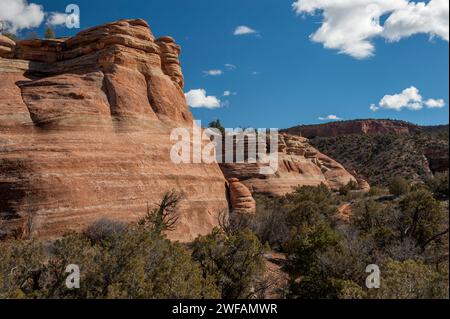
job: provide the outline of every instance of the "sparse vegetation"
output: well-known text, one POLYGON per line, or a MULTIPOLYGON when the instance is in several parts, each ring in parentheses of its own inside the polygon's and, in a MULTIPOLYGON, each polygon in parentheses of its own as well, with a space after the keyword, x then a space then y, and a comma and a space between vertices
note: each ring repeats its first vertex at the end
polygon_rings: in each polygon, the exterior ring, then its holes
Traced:
POLYGON ((399 192, 394 196, 371 194, 352 200, 348 220, 340 218, 338 208, 347 202, 347 195, 331 192, 325 185, 300 187, 292 193, 280 198, 258 197, 257 213, 256 217, 220 214, 220 224, 223 229, 215 229, 211 234, 199 237, 188 246, 169 241, 166 236, 176 225, 178 218, 177 209, 182 197, 175 191, 167 192, 155 207, 149 208, 145 216, 137 224, 128 226, 116 221, 105 219, 95 222, 81 234, 69 233, 61 239, 45 245, 27 237, 21 240, 0 243, 0 297, 9 298, 215 298, 233 299, 264 297, 268 287, 265 271, 265 253, 272 250, 287 257, 280 266, 288 277, 287 284, 280 287, 279 295, 289 298, 321 299, 325 298, 352 299, 377 298, 448 298, 448 245, 449 219, 447 207, 424 185, 399 192), (70 290, 65 287, 66 276, 65 267, 70 264, 81 265, 81 289, 70 290), (365 287, 366 267, 370 264, 379 265, 382 275, 380 289, 370 290, 365 287))
POLYGON ((338 207, 347 200, 347 195, 333 194, 324 186, 299 188, 293 193, 283 198, 258 200, 258 212, 262 210, 264 218, 257 216, 255 230, 260 239, 271 244, 272 248, 286 254, 288 258, 284 268, 290 278, 286 293, 289 298, 417 298, 448 298, 448 213, 446 209, 425 186, 413 187, 402 179, 401 191, 395 196, 386 196, 386 192, 381 190, 352 201, 350 205, 351 214, 347 221, 339 220, 338 207), (373 291, 366 288, 365 283, 366 276, 365 269, 370 264, 377 264, 386 275, 383 289, 373 291), (397 287, 408 275, 400 273, 399 268, 404 266, 406 272, 417 272, 417 278, 407 280, 417 280, 417 286, 397 287), (284 236, 280 236, 280 229, 284 229, 284 236), (409 186, 404 188, 403 181, 409 186))
POLYGON ((413 182, 424 182, 431 178, 432 174, 444 169, 442 160, 448 159, 449 142, 448 125, 437 128, 423 128, 408 134, 360 134, 342 135, 334 137, 317 137, 310 139, 310 143, 320 151, 338 161, 351 171, 355 171, 365 179, 373 186, 389 186, 393 177, 398 176, 413 182))
POLYGON ((212 128, 217 129, 221 132, 222 136, 225 136, 225 129, 221 123, 219 119, 218 119, 216 120, 215 120, 210 123, 209 124, 209 128, 212 128))
POLYGON ((440 199, 449 199, 449 175, 448 171, 446 172, 438 173, 436 174, 432 177, 428 179, 426 183, 431 192, 434 194, 435 198, 440 199))
POLYGON ((56 36, 54 29, 52 27, 48 26, 46 29, 44 37, 47 39, 54 39, 56 36))
POLYGON ((180 194, 172 191, 165 194, 155 208, 149 208, 145 217, 136 224, 127 226, 120 222, 107 219, 102 219, 92 224, 82 234, 70 233, 60 239, 45 245, 30 238, 0 243, 0 298, 77 298, 86 299, 123 298, 150 299, 154 298, 183 299, 214 298, 245 298, 252 297, 258 284, 259 277, 264 269, 264 265, 262 257, 264 249, 255 235, 248 229, 241 230, 233 235, 228 235, 217 228, 211 235, 198 238, 193 245, 193 252, 185 246, 168 240, 165 235, 172 230, 178 219, 177 207, 182 198, 180 194), (80 265, 81 283, 80 289, 69 290, 64 283, 67 277, 66 267, 71 264, 80 265))
POLYGON ((399 196, 407 194, 411 189, 410 184, 405 178, 398 176, 391 181, 391 182, 389 186, 389 190, 390 194, 391 194, 398 197, 399 196))
POLYGON ((255 293, 254 286, 258 277, 264 270, 263 256, 264 248, 256 236, 248 229, 242 230, 231 236, 227 236, 217 228, 210 235, 198 238, 193 244, 193 259, 200 263, 204 278, 214 278, 217 286, 223 299, 228 299, 251 298, 255 293))

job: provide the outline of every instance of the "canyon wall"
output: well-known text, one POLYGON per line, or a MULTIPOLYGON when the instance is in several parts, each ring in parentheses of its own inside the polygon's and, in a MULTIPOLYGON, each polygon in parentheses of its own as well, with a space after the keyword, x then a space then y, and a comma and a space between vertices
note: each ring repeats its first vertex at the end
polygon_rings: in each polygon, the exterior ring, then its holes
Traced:
POLYGON ((199 235, 209 233, 218 223, 217 215, 228 207, 226 182, 217 164, 174 165, 170 159, 170 150, 174 142, 170 140, 171 130, 176 127, 191 128, 193 119, 183 93, 184 80, 179 61, 180 48, 171 37, 155 38, 144 20, 123 20, 86 30, 69 39, 12 41, 0 36, 0 218, 7 223, 11 230, 18 231, 31 219, 33 223, 33 237, 52 238, 71 230, 81 230, 90 223, 103 217, 129 222, 134 222, 146 213, 147 204, 154 205, 165 192, 175 189, 183 193, 180 219, 176 230, 169 235, 174 240, 190 241, 199 235))
MULTIPOLYGON (((254 163, 229 163, 219 164, 227 180, 239 181, 243 185, 247 187, 252 194, 260 194, 272 196, 283 196, 293 191, 296 187, 307 186, 317 186, 321 184, 325 184, 333 190, 337 190, 351 182, 357 183, 360 189, 365 190, 371 189, 365 180, 359 180, 347 171, 342 165, 320 152, 310 145, 307 138, 282 133, 278 137, 278 169, 276 173, 272 175, 267 175, 261 174, 260 168, 265 166, 262 162, 258 160, 254 163)), ((248 139, 246 143, 252 143, 248 139)), ((244 202, 249 203, 246 199, 244 202)))

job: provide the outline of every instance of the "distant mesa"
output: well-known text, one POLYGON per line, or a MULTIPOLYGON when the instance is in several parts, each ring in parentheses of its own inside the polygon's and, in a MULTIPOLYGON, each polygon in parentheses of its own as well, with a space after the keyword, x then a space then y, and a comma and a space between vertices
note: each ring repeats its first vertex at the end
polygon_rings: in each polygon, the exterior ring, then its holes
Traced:
POLYGON ((403 121, 395 120, 386 120, 364 119, 360 120, 341 121, 315 125, 302 125, 283 130, 284 132, 295 135, 299 135, 308 138, 338 136, 352 134, 386 134, 390 133, 397 134, 402 134, 415 132, 422 129, 417 125, 403 121))
POLYGON ((372 185, 382 185, 387 186, 395 176, 401 176, 413 182, 425 182, 436 174, 448 172, 449 168, 449 125, 427 126, 421 126, 399 120, 369 120, 359 120, 336 122, 318 125, 311 125, 297 126, 283 131, 288 133, 309 138, 312 145, 316 148, 337 160, 341 163, 355 175, 367 181, 372 185))

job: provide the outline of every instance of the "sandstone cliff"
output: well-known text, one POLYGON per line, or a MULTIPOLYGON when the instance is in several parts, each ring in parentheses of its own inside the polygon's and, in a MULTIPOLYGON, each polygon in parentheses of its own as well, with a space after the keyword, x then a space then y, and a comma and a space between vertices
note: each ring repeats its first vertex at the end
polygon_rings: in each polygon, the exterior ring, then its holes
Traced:
MULTIPOLYGON (((94 221, 105 217, 131 223, 146 214, 147 204, 155 205, 165 192, 174 189, 183 193, 180 219, 176 230, 169 235, 174 240, 189 241, 200 235, 208 233, 219 224, 219 215, 230 208, 237 213, 252 214, 257 210, 252 194, 284 195, 298 186, 325 184, 335 190, 356 179, 340 164, 314 149, 305 138, 284 134, 279 137, 279 169, 275 175, 260 175, 260 162, 253 164, 203 164, 175 165, 170 159, 170 151, 174 142, 170 140, 171 129, 181 127, 192 128, 193 119, 183 93, 184 80, 179 61, 180 48, 171 37, 155 38, 144 20, 122 20, 88 29, 71 38, 63 39, 13 41, 0 35, 0 219, 7 222, 10 231, 19 232, 32 225, 33 236, 44 238, 57 237, 70 230, 81 230, 94 221)), ((359 181, 363 188, 369 187, 364 182, 359 181)))
POLYGON ((227 208, 226 182, 217 164, 174 165, 170 160, 170 132, 173 127, 191 127, 192 117, 183 94, 184 81, 179 62, 180 47, 169 37, 155 38, 144 20, 123 20, 89 29, 69 39, 12 41, 0 36, 0 218, 8 221, 11 228, 18 228, 32 216, 34 235, 43 238, 58 236, 69 230, 79 230, 95 220, 104 217, 126 221, 134 221, 145 214, 147 203, 152 205, 167 191, 174 189, 184 192, 184 199, 181 204, 182 215, 176 231, 170 235, 174 239, 188 241, 200 234, 207 234, 218 223, 216 214, 227 208))
POLYGON ((274 196, 282 196, 293 191, 295 187, 304 186, 316 186, 322 183, 328 186, 333 190, 337 190, 342 187, 353 181, 358 183, 361 189, 366 190, 370 188, 366 182, 362 180, 358 180, 346 170, 343 166, 327 156, 321 153, 309 144, 308 139, 302 137, 285 134, 280 134, 278 144, 278 154, 279 160, 278 171, 273 175, 264 175, 260 173, 260 169, 261 165, 260 160, 253 164, 249 163, 225 163, 220 166, 226 178, 235 182, 239 180, 241 184, 246 186, 251 193, 256 194, 262 194, 274 196))

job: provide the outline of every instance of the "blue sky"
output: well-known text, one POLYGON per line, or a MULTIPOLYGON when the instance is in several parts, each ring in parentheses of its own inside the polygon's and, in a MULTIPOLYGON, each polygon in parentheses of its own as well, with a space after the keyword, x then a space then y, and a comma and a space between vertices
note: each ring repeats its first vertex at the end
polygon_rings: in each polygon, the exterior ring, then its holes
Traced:
MULTIPOLYGON (((293 0, 147 0, 109 1, 105 0, 51 1, 32 0, 27 2, 43 5, 45 12, 64 11, 67 4, 77 3, 81 10, 81 29, 123 18, 142 18, 148 21, 155 36, 172 35, 182 47, 182 65, 186 80, 185 92, 195 89, 204 89, 207 95, 221 100, 221 107, 213 109, 201 108, 192 109, 195 117, 205 123, 218 118, 228 127, 247 126, 284 128, 300 124, 323 123, 319 118, 334 115, 343 119, 368 118, 393 118, 426 125, 448 123, 449 50, 447 41, 438 36, 430 40, 430 34, 416 34, 391 43, 384 37, 375 37, 370 40, 375 50, 372 56, 363 59, 331 49, 324 48, 324 43, 311 41, 310 37, 321 25, 324 16, 319 12, 313 15, 296 15, 292 7, 293 0), (423 100, 421 110, 405 107, 399 111, 379 106, 383 96, 398 94, 411 87, 417 88, 423 100), (237 26, 248 26, 258 33, 238 36, 233 34, 237 26), (425 104, 428 99, 445 100, 445 107, 428 108, 425 104), (207 76, 203 71, 222 70, 223 74, 219 76, 207 76), (234 64, 236 68, 228 71, 224 64, 234 64), (375 112, 368 108, 373 103, 379 109, 375 112), (223 96, 224 91, 231 91, 231 96, 223 96)), ((70 35, 77 31, 57 26, 57 36, 70 35)), ((42 33, 43 26, 37 30, 42 33)))

